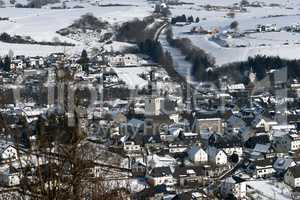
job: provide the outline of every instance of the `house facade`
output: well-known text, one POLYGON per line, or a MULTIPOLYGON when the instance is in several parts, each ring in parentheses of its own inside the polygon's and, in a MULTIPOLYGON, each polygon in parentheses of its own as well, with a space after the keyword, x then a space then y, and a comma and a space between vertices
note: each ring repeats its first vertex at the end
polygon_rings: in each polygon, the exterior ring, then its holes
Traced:
POLYGON ((10 187, 19 185, 20 183, 20 174, 15 170, 8 169, 6 170, 2 173, 0 175, 0 182, 2 185, 10 187))
POLYGON ((216 165, 223 165, 227 164, 227 157, 226 153, 222 150, 218 149, 214 147, 209 147, 207 148, 208 160, 211 162, 216 165))
POLYGON ((173 177, 170 167, 156 167, 151 170, 150 173, 147 177, 147 179, 150 185, 154 186, 159 185, 165 184, 166 185, 172 185, 176 184, 176 182, 173 177))
POLYGON ((297 165, 297 166, 290 167, 287 171, 284 176, 284 182, 290 186, 294 188, 296 188, 300 187, 300 166, 297 165))
POLYGON ((1 155, 0 153, 0 158, 3 160, 16 159, 17 157, 17 149, 11 145, 7 144, 1 144, 0 149, 1 155))
POLYGON ((208 155, 202 148, 198 146, 195 146, 191 148, 188 152, 188 156, 191 161, 196 162, 207 162, 208 160, 208 155))
POLYGON ((244 199, 246 196, 246 183, 244 182, 238 181, 236 180, 232 177, 228 177, 222 182, 221 187, 221 194, 223 198, 229 197, 227 196, 231 194, 238 199, 244 199))
POLYGON ((289 133, 278 136, 272 138, 274 138, 275 147, 279 150, 286 151, 284 152, 292 151, 296 151, 300 149, 300 135, 298 134, 293 133, 291 134, 289 133))

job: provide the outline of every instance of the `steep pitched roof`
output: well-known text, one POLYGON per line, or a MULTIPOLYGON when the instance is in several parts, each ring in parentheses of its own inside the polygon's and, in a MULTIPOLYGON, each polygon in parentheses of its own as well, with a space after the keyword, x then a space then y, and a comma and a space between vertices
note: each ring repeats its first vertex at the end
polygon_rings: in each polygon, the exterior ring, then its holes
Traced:
POLYGON ((287 170, 291 165, 294 161, 290 158, 280 158, 280 157, 274 162, 273 167, 277 170, 287 170))
POLYGON ((204 176, 205 174, 205 170, 202 168, 194 166, 188 166, 180 167, 182 166, 177 166, 174 171, 173 175, 175 176, 173 177, 179 178, 181 176, 189 176, 189 175, 204 176))
POLYGON ((300 166, 298 165, 292 167, 290 167, 289 170, 295 179, 296 178, 300 178, 300 166))
POLYGON ((193 146, 188 152, 188 155, 191 155, 189 156, 197 154, 199 151, 202 151, 206 153, 201 147, 197 146, 193 146))
POLYGON ((157 168, 153 168, 150 173, 150 176, 153 177, 162 177, 172 175, 172 173, 170 167, 155 167, 157 168))
POLYGON ((242 143, 241 138, 240 138, 236 136, 226 136, 228 137, 223 136, 222 137, 218 137, 214 144, 212 145, 219 149, 224 148, 225 148, 242 147, 242 143))
POLYGON ((273 166, 273 159, 260 159, 262 160, 258 160, 254 161, 254 163, 256 167, 260 167, 273 166))

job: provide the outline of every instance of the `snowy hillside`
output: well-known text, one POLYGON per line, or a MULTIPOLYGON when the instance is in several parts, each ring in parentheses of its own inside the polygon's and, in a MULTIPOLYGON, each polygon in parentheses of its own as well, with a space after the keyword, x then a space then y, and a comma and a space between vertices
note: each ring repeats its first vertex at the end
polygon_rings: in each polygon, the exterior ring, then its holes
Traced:
MULTIPOLYGON (((81 5, 85 8, 57 9, 51 9, 46 6, 41 9, 19 8, 0 8, 0 17, 9 17, 9 21, 0 21, 0 32, 6 32, 12 35, 30 36, 37 41, 53 41, 54 38, 58 38, 61 41, 65 41, 73 43, 77 45, 73 50, 81 49, 88 46, 84 42, 80 42, 57 34, 56 31, 68 27, 76 20, 86 13, 91 13, 95 16, 109 22, 112 25, 130 20, 134 18, 142 18, 149 15, 154 10, 147 1, 141 0, 127 0, 122 2, 122 4, 132 5, 130 6, 106 6, 102 7, 90 4, 89 1, 70 1, 69 3, 74 5, 81 5)), ((0 55, 6 55, 9 49, 27 55, 31 55, 35 53, 37 47, 31 48, 31 45, 20 45, 25 47, 23 52, 19 45, 5 44, 5 48, 1 48, 0 55)), ((47 52, 51 52, 54 47, 42 46, 38 55, 43 55, 47 52)), ((105 0, 100 2, 105 5, 110 4, 117 4, 120 2, 116 0, 105 0)), ((55 50, 64 51, 65 47, 55 47, 55 50)))
MULTIPOLYGON (((229 1, 220 0, 206 1, 196 1, 188 0, 185 2, 193 2, 193 5, 173 6, 171 10, 173 16, 177 16, 185 14, 187 17, 192 15, 194 18, 199 17, 199 23, 194 23, 184 26, 173 26, 173 30, 175 37, 182 38, 186 37, 191 39, 194 45, 199 47, 215 57, 217 66, 233 62, 246 60, 250 56, 261 55, 278 56, 289 59, 300 59, 300 54, 296 53, 300 50, 299 36, 300 32, 289 32, 281 30, 288 26, 296 25, 300 23, 299 10, 300 6, 300 2, 296 0, 280 0, 258 1, 262 3, 258 7, 250 6, 246 6, 245 10, 239 11, 239 5, 240 1, 229 0, 229 1), (275 24, 278 30, 275 32, 268 32, 248 34, 243 37, 233 38, 229 37, 224 39, 227 43, 228 47, 221 46, 211 40, 212 35, 198 34, 186 34, 194 27, 201 27, 206 30, 217 30, 221 33, 229 30, 229 25, 234 21, 238 22, 237 33, 243 33, 255 30, 258 25, 266 25, 275 24), (234 12, 234 18, 228 17, 228 12, 234 12), (208 4, 214 6, 207 6, 208 4)), ((250 3, 256 2, 254 1, 247 1, 250 3)))

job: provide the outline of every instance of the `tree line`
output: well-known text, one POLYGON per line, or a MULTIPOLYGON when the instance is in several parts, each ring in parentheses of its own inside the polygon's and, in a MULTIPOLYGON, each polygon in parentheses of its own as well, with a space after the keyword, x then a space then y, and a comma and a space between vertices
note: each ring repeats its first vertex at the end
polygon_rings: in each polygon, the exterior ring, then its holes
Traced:
POLYGON ((34 40, 29 36, 24 37, 17 35, 12 36, 5 32, 0 35, 0 41, 8 43, 26 44, 36 44, 41 45, 58 46, 75 46, 75 44, 64 42, 57 41, 51 42, 47 42, 43 41, 39 42, 34 40))
POLYGON ((186 16, 184 13, 183 15, 174 17, 171 18, 171 24, 176 24, 178 22, 186 22, 195 23, 193 22, 199 23, 200 21, 199 16, 198 18, 197 16, 195 20, 193 16, 186 17, 186 16))
POLYGON ((159 64, 164 67, 169 75, 174 79, 182 81, 182 78, 179 77, 174 67, 173 66, 173 59, 171 55, 168 51, 165 52, 162 47, 160 43, 160 42, 149 39, 139 43, 139 48, 141 52, 142 53, 147 55, 150 56, 153 61, 159 64))
POLYGON ((296 79, 300 79, 300 60, 289 60, 281 58, 278 56, 275 57, 273 56, 257 55, 254 57, 250 57, 245 61, 228 64, 215 70, 214 71, 215 75, 220 77, 226 75, 232 78, 236 82, 243 82, 247 84, 249 82, 248 75, 247 77, 248 72, 253 71, 256 75, 256 79, 259 81, 263 79, 267 76, 268 71, 273 70, 277 70, 281 69, 285 67, 287 68, 287 76, 288 80, 296 79))
POLYGON ((136 19, 124 23, 118 27, 116 27, 116 39, 119 41, 138 43, 146 41, 148 39, 153 39, 154 36, 157 29, 157 28, 161 26, 163 22, 157 23, 155 21, 155 15, 151 15, 151 16, 146 17, 142 20, 136 19))
POLYGON ((193 77, 197 80, 207 80, 211 81, 216 79, 216 78, 213 73, 208 69, 213 68, 215 62, 214 58, 198 47, 194 46, 190 40, 191 39, 185 38, 181 38, 175 39, 173 38, 173 34, 171 29, 168 29, 166 33, 167 37, 166 37, 169 44, 173 47, 178 48, 185 57, 186 60, 192 63, 192 71, 193 77))
POLYGON ((250 71, 254 72, 258 81, 264 79, 267 75, 268 71, 273 69, 278 70, 284 67, 287 67, 287 74, 288 80, 295 79, 299 79, 300 75, 300 60, 289 60, 278 57, 261 55, 258 55, 254 57, 250 57, 245 61, 232 63, 225 65, 221 67, 215 67, 215 59, 197 46, 196 48, 188 38, 181 38, 173 39, 173 34, 171 28, 166 31, 168 44, 173 47, 178 48, 185 57, 186 60, 192 63, 192 74, 195 80, 202 81, 212 81, 217 83, 220 78, 224 76, 230 77, 233 82, 241 82, 247 84, 249 83, 248 75, 250 71))

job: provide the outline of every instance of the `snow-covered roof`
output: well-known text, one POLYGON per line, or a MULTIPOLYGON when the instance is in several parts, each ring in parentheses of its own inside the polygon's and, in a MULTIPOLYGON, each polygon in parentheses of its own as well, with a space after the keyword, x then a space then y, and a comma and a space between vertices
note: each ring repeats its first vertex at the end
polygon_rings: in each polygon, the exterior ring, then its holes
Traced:
POLYGON ((10 147, 10 146, 14 148, 14 146, 12 142, 10 142, 0 141, 0 153, 1 153, 9 147, 10 147))
POLYGON ((236 84, 230 85, 227 86, 229 90, 244 90, 245 89, 245 85, 241 83, 240 84, 236 84))
POLYGON ((300 140, 300 135, 298 134, 292 133, 294 134, 289 134, 290 138, 293 140, 300 140))
POLYGON ((274 169, 279 170, 287 170, 292 164, 293 166, 293 162, 295 164, 293 160, 290 158, 279 158, 281 157, 277 158, 273 165, 274 169))
POLYGON ((223 150, 218 149, 214 147, 209 146, 206 150, 207 153, 209 157, 216 157, 217 154, 222 151, 224 154, 225 155, 226 155, 223 150))
POLYGON ((276 199, 287 200, 292 199, 291 192, 290 188, 285 184, 283 182, 279 182, 275 180, 271 181, 269 180, 265 181, 267 180, 262 181, 260 180, 252 181, 252 180, 246 182, 246 185, 250 186, 249 191, 250 189, 255 191, 255 194, 260 195, 262 199, 274 199, 275 195, 276 197, 276 199))
POLYGON ((238 126, 243 127, 246 125, 246 122, 242 119, 234 115, 232 115, 227 121, 227 123, 234 127, 238 126))
POLYGON ((269 150, 271 146, 271 144, 269 143, 267 144, 256 144, 254 149, 253 150, 253 151, 261 153, 267 153, 269 150))
POLYGON ((148 166, 155 167, 172 166, 174 166, 176 163, 176 159, 175 159, 172 157, 168 155, 163 156, 159 156, 155 154, 151 155, 149 155, 147 161, 148 159, 148 166))
POLYGON ((173 127, 175 128, 169 128, 169 130, 168 130, 171 135, 177 137, 178 137, 180 132, 184 130, 181 128, 173 127))
POLYGON ((130 120, 129 119, 128 124, 129 124, 133 126, 138 127, 142 126, 144 123, 144 121, 134 118, 130 120))

